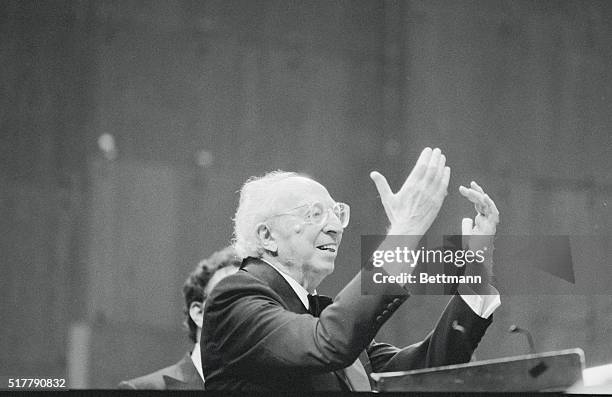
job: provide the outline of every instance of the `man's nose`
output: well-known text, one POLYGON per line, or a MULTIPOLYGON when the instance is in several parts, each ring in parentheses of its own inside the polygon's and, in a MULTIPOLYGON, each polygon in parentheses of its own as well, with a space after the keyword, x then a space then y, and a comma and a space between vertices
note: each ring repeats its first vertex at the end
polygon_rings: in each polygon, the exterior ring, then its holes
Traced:
POLYGON ((329 215, 325 224, 324 231, 327 233, 341 234, 342 233, 344 228, 342 226, 340 219, 331 211, 329 211, 329 215))

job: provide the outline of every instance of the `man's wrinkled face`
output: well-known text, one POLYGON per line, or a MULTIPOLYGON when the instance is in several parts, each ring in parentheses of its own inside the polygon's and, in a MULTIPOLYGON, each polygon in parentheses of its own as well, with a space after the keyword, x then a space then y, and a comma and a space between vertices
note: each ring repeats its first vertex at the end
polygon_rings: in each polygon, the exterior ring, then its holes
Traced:
POLYGON ((284 214, 270 219, 271 233, 277 244, 277 259, 284 264, 301 270, 304 275, 317 275, 321 279, 333 272, 335 260, 342 236, 343 229, 339 220, 330 210, 335 203, 324 186, 310 179, 303 177, 292 177, 280 182, 276 188, 276 198, 273 204, 275 214, 284 214), (306 221, 314 203, 318 203, 328 213, 322 225, 306 221))

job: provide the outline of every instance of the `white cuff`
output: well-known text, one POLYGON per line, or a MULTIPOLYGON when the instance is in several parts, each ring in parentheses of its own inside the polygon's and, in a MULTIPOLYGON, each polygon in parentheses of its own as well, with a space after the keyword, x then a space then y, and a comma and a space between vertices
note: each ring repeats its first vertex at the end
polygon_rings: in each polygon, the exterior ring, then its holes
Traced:
POLYGON ((501 304, 500 296, 498 291, 494 286, 489 287, 494 291, 495 295, 479 295, 462 293, 462 287, 469 289, 469 287, 463 285, 458 288, 459 294, 466 304, 479 316, 483 318, 489 318, 493 313, 501 304))

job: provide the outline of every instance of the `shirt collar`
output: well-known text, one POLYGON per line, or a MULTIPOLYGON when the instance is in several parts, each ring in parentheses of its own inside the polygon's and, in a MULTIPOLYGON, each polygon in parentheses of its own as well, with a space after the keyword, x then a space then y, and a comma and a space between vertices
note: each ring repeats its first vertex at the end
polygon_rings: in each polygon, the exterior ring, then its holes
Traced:
POLYGON ((202 380, 204 380, 203 372, 202 367, 201 356, 200 347, 200 343, 196 343, 190 356, 193 363, 202 380))
MULTIPOLYGON (((292 288, 303 304, 306 309, 309 309, 308 291, 294 279, 290 276, 281 270, 277 266, 264 259, 258 258, 263 261, 269 265, 277 271, 288 283, 292 288)), ((317 295, 316 290, 313 293, 313 295, 317 295)))

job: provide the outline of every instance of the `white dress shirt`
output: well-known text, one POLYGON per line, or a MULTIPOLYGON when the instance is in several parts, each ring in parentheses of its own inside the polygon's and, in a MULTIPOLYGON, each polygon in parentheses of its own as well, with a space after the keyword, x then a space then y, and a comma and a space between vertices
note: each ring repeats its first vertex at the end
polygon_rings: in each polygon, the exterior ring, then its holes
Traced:
MULTIPOLYGON (((260 258, 260 259, 268 264, 276 270, 289 284, 295 292, 306 309, 309 309, 308 291, 300 284, 290 276, 285 273, 273 264, 265 260, 260 258)), ((313 293, 313 295, 316 295, 316 289, 313 293)))
POLYGON ((190 357, 197 371, 203 380, 204 380, 201 358, 200 344, 199 342, 195 344, 190 357))

